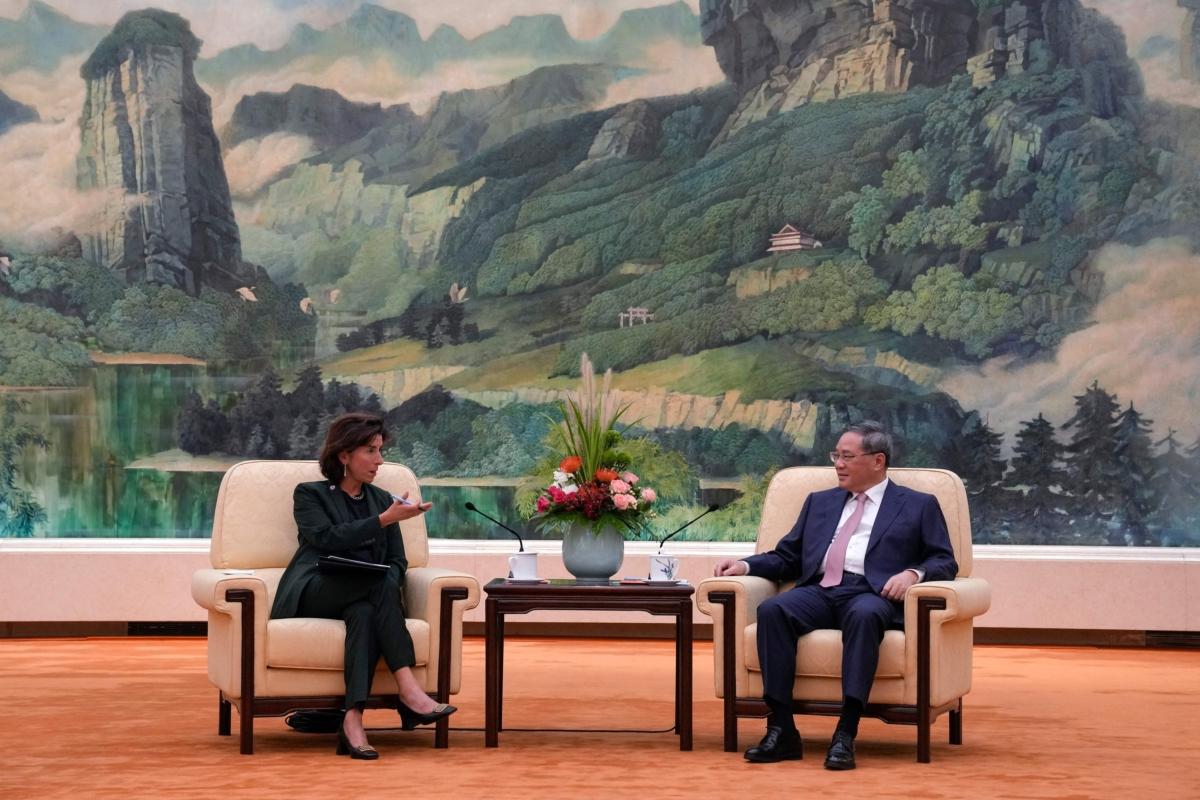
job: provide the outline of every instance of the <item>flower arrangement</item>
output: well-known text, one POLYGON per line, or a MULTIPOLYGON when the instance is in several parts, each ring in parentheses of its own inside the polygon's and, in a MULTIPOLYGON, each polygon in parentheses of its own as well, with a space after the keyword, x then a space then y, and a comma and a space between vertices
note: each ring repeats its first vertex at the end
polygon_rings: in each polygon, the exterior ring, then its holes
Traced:
POLYGON ((563 419, 551 431, 558 451, 566 453, 554 471, 551 483, 538 493, 534 518, 543 526, 563 530, 577 524, 587 525, 595 533, 608 526, 626 534, 642 535, 653 515, 657 495, 654 489, 639 485, 639 476, 630 470, 629 457, 619 449, 623 437, 616 427, 629 406, 618 407, 611 391, 611 369, 597 388, 592 364, 585 353, 581 360, 581 390, 558 405, 563 419))

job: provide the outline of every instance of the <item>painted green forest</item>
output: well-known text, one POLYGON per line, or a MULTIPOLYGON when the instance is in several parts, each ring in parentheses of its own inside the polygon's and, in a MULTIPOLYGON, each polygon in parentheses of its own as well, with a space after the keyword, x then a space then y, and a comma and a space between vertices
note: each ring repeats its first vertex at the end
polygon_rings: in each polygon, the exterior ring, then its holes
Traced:
POLYGON ((880 418, 899 434, 898 465, 953 468, 968 484, 976 543, 1200 546, 1200 432, 1192 418, 1200 372, 1195 238, 1200 207, 1200 94, 1188 69, 1184 10, 1160 1, 1136 25, 1112 2, 898 3, 900 17, 879 20, 836 0, 768 15, 763 2, 626 3, 590 30, 567 26, 569 2, 506 1, 474 30, 457 31, 428 4, 279 15, 292 28, 281 46, 156 9, 97 22, 35 0, 19 18, 0 21, 0 91, 28 112, 0 120, 0 162, 40 164, 45 192, 0 211, 0 400, 0 525, 7 536, 204 536, 220 471, 241 457, 311 458, 335 414, 360 407, 385 414, 394 437, 387 455, 430 479, 431 528, 455 538, 490 535, 452 509, 466 499, 516 525, 515 487, 542 462, 556 400, 576 385, 581 354, 613 375, 642 458, 672 487, 658 525, 673 529, 712 501, 733 502, 681 535, 700 540, 752 540, 767 480, 785 465, 822 464, 842 424, 880 418), (943 26, 896 38, 882 61, 866 43, 935 5, 943 26), (38 30, 61 51, 46 65, 8 58, 38 30), (788 224, 807 244, 778 250, 788 224))

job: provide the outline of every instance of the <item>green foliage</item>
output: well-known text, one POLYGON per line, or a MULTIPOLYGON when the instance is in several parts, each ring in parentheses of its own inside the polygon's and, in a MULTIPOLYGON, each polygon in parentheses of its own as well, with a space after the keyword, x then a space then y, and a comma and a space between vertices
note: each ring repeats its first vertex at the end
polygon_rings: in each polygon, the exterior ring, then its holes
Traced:
POLYGON ((982 213, 983 192, 977 190, 968 193, 953 205, 927 209, 920 207, 908 212, 899 222, 887 226, 885 247, 889 252, 900 251, 913 251, 925 245, 941 250, 954 246, 970 252, 981 252, 986 245, 990 226, 976 223, 982 213))
POLYGON ((649 308, 656 315, 666 317, 673 316, 689 308, 695 308, 715 299, 724 287, 725 279, 715 271, 720 259, 711 255, 694 260, 670 265, 646 275, 639 276, 616 288, 593 294, 584 309, 581 320, 584 329, 611 328, 618 320, 618 314, 632 306, 649 308))
POLYGON ((398 229, 383 226, 370 232, 355 253, 345 276, 338 280, 337 285, 343 292, 342 300, 348 307, 364 309, 373 314, 396 316, 403 312, 423 288, 412 271, 408 271, 408 249, 398 229))
POLYGON ((1117 486, 1118 519, 1122 523, 1124 540, 1116 543, 1137 546, 1151 545, 1149 524, 1162 501, 1156 474, 1153 440, 1151 436, 1152 422, 1130 405, 1117 418, 1115 428, 1115 460, 1121 479, 1117 486))
POLYGON ((82 66, 80 72, 82 77, 87 80, 101 77, 105 72, 116 67, 124 50, 131 48, 153 46, 165 46, 182 48, 187 59, 194 60, 199 53, 201 42, 191 31, 189 22, 178 14, 151 8, 126 13, 116 24, 113 29, 98 45, 82 66))
POLYGON ((739 307, 743 332, 762 332, 769 336, 799 331, 811 332, 836 330, 857 322, 862 308, 882 298, 886 288, 866 264, 855 258, 828 262, 818 265, 806 280, 743 302, 739 307))
MULTIPOLYGON (((565 285, 610 269, 625 261, 659 260, 669 265, 714 257, 717 271, 760 257, 769 234, 786 222, 799 223, 823 240, 837 239, 846 233, 845 209, 833 209, 836 198, 880 181, 887 164, 880 154, 920 128, 922 111, 933 95, 924 89, 892 96, 856 97, 788 112, 740 132, 735 141, 710 149, 684 143, 684 130, 705 138, 718 127, 724 95, 692 100, 668 113, 662 157, 646 162, 617 161, 571 170, 584 155, 532 132, 515 137, 505 144, 513 158, 530 164, 524 174, 499 164, 496 153, 478 157, 434 181, 460 185, 481 176, 490 179, 472 198, 463 216, 448 225, 438 260, 482 295, 509 294, 565 285), (865 151, 862 158, 844 157, 856 145, 865 151)), ((894 180, 905 187, 919 181, 918 163, 909 155, 894 180)))
POLYGON ((1082 395, 1074 396, 1076 412, 1062 427, 1071 431, 1071 438, 1066 447, 1067 490, 1076 498, 1080 508, 1093 520, 1111 516, 1116 510, 1119 483, 1122 479, 1116 455, 1117 443, 1117 418, 1119 407, 1115 397, 1094 382, 1082 395))
POLYGON ((840 202, 853 202, 847 216, 850 222, 848 244, 864 258, 874 255, 881 247, 886 226, 893 214, 897 203, 895 198, 884 190, 877 187, 864 187, 861 191, 845 195, 840 202))
POLYGON ((883 173, 882 190, 898 201, 914 196, 923 196, 930 190, 931 180, 926 162, 927 153, 922 150, 901 152, 895 163, 883 173))
POLYGON ((545 413, 530 413, 530 408, 522 404, 511 404, 491 411, 474 419, 470 429, 471 436, 464 462, 453 466, 457 474, 514 476, 531 474, 536 467, 543 443, 552 426, 545 413))
POLYGON ((36 525, 46 520, 45 511, 30 491, 18 485, 19 460, 28 448, 39 448, 45 450, 48 446, 48 441, 42 433, 31 426, 17 422, 17 414, 25 409, 25 403, 12 397, 4 397, 0 409, 0 537, 12 537, 25 538, 32 536, 36 525))
POLYGON ((292 392, 284 391, 281 379, 270 367, 243 392, 234 394, 219 403, 213 397, 206 402, 195 392, 186 398, 177 423, 179 447, 194 455, 222 452, 256 458, 312 458, 317 455, 330 423, 338 415, 351 411, 382 413, 378 398, 353 384, 342 384, 334 378, 323 385, 319 367, 311 366, 301 369, 292 392))
POLYGON ((797 331, 815 332, 836 330, 857 322, 864 307, 882 297, 884 286, 864 263, 856 259, 826 261, 815 267, 812 276, 803 282, 760 296, 737 302, 727 294, 703 307, 686 310, 668 318, 660 313, 652 323, 588 334, 569 341, 560 352, 554 365, 554 374, 573 374, 580 355, 585 352, 591 355, 598 369, 624 369, 676 355, 690 355, 708 349, 744 341, 756 335, 774 336, 797 331))
POLYGON ((495 409, 489 409, 475 402, 456 399, 442 387, 435 385, 389 412, 386 417, 393 436, 387 454, 389 458, 409 465, 420 475, 497 476, 515 477, 532 473, 546 448, 545 441, 551 425, 550 414, 556 409, 550 404, 532 405, 514 403, 495 409))
POLYGON ((20 386, 71 386, 76 384, 79 370, 91 363, 83 343, 84 327, 77 319, 61 316, 52 311, 0 296, 0 319, 4 319, 4 335, 0 337, 0 384, 20 386))
POLYGON ((641 437, 629 437, 620 442, 621 449, 627 460, 628 468, 639 476, 639 486, 651 486, 658 494, 657 505, 664 505, 693 502, 699 493, 699 482, 693 466, 682 454, 662 447, 652 439, 641 437))
POLYGON ((298 305, 304 289, 294 285, 279 287, 268 282, 255 287, 257 302, 247 302, 236 296, 205 289, 195 298, 173 287, 149 283, 130 287, 98 320, 94 331, 107 349, 180 354, 198 358, 249 358, 269 352, 269 348, 304 342, 311 339, 315 320, 301 312, 298 305))
POLYGON ((666 450, 674 451, 702 475, 713 477, 733 477, 741 475, 761 474, 775 467, 798 463, 798 453, 778 436, 734 423, 720 428, 657 429, 646 434, 645 438, 656 443, 666 450))
POLYGON ((611 373, 606 373, 598 386, 592 363, 584 352, 580 358, 581 386, 577 392, 558 404, 561 422, 550 429, 557 451, 562 457, 579 456, 582 465, 576 470, 584 480, 591 480, 599 469, 612 466, 616 458, 612 448, 621 439, 617 427, 629 406, 618 406, 611 388, 611 373))
POLYGON ((19 255, 13 259, 10 273, 7 279, 0 277, 0 282, 6 281, 17 299, 52 309, 60 314, 77 317, 90 322, 109 309, 124 291, 124 284, 118 275, 110 270, 82 259, 57 256, 34 256, 19 255))
POLYGON ((200 358, 211 356, 213 343, 221 341, 222 321, 219 308, 212 303, 200 302, 174 287, 151 284, 133 286, 102 316, 96 327, 96 333, 106 348, 117 350, 175 353, 200 358))
POLYGON ((882 174, 882 187, 869 186, 842 196, 835 201, 835 207, 848 209, 846 216, 850 224, 848 245, 866 259, 878 252, 882 244, 887 224, 909 198, 915 196, 924 197, 931 189, 931 179, 926 161, 927 155, 923 150, 900 152, 896 162, 882 174))
POLYGON ((966 278, 954 266, 946 265, 931 270, 915 279, 911 290, 894 292, 882 303, 867 310, 865 317, 867 324, 877 330, 889 328, 905 336, 911 336, 923 330, 932 336, 962 343, 968 355, 979 357, 986 356, 997 341, 1018 331, 1023 321, 1016 296, 974 278, 966 278))

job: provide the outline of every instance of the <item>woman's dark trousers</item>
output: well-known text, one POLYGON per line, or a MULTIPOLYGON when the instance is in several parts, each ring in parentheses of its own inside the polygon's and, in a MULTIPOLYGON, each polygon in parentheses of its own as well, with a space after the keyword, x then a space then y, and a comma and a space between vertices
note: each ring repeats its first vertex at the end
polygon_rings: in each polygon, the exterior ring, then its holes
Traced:
POLYGON ((415 664, 414 646, 405 624, 404 614, 398 589, 384 578, 318 574, 310 580, 303 591, 296 616, 344 620, 346 627, 344 663, 345 708, 361 708, 368 697, 376 665, 381 655, 392 672, 415 664))

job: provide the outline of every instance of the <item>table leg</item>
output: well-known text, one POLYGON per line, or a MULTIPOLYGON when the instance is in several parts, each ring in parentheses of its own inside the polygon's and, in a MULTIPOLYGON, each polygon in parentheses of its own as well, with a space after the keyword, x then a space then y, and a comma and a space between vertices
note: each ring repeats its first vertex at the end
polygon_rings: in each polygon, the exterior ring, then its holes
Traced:
POLYGON ((692 700, 693 696, 692 675, 693 626, 692 605, 690 599, 682 603, 678 620, 679 640, 676 648, 679 653, 679 668, 677 680, 679 688, 679 701, 677 709, 680 731, 680 751, 691 751, 693 747, 692 734, 692 700))
POLYGON ((499 677, 500 658, 499 649, 502 645, 502 639, 498 634, 498 605, 494 599, 488 598, 485 603, 485 747, 498 747, 499 695, 500 690, 499 677))
POLYGON ((505 633, 506 615, 501 611, 497 615, 496 629, 497 647, 496 705, 496 732, 503 731, 503 726, 505 650, 504 644, 505 640, 505 633))
POLYGON ((681 679, 683 668, 682 612, 675 613, 675 704, 674 731, 677 736, 682 735, 681 716, 681 709, 683 698, 681 679))

